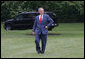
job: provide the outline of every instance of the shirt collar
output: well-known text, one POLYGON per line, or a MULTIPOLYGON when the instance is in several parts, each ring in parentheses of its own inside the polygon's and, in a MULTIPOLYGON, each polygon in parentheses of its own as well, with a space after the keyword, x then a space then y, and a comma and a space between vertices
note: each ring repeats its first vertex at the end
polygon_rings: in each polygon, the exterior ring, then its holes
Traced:
MULTIPOLYGON (((39 16, 41 16, 40 14, 39 16)), ((42 16, 43 18, 43 15, 42 16)))
MULTIPOLYGON (((40 21, 40 16, 42 15, 39 15, 39 19, 40 21)), ((42 16, 42 21, 43 19, 43 14, 42 16)))

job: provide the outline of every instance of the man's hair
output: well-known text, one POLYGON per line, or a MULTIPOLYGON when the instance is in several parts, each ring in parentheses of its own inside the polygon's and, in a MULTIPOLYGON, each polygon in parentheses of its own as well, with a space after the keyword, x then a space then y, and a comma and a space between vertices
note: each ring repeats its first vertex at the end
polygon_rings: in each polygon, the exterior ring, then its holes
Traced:
POLYGON ((38 11, 41 9, 43 10, 45 9, 41 7, 37 9, 39 10, 38 11))

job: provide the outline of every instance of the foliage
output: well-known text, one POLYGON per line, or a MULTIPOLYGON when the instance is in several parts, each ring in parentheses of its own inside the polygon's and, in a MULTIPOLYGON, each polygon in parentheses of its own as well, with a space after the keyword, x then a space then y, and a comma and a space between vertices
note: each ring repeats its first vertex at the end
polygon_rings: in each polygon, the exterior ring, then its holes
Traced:
POLYGON ((46 10, 44 11, 51 11, 55 13, 56 15, 56 20, 57 18, 59 22, 84 22, 84 1, 1 1, 1 21, 4 21, 13 17, 19 13, 17 12, 29 11, 27 12, 32 11, 38 11, 36 10, 40 7, 42 7, 46 10))

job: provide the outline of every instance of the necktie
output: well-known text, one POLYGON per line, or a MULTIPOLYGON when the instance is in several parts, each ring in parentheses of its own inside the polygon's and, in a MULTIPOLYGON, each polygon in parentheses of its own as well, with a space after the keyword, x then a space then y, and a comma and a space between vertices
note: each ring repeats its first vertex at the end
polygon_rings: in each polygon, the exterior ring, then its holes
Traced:
POLYGON ((40 16, 40 23, 42 23, 42 16, 40 16))

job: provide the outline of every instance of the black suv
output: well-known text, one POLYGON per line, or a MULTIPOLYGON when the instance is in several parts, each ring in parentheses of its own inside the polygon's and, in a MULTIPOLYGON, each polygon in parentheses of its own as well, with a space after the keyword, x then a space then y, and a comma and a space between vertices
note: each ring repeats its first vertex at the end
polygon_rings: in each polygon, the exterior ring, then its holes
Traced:
MULTIPOLYGON (((13 29, 17 30, 16 29, 18 30, 31 29, 33 28, 34 21, 36 16, 40 14, 37 12, 22 12, 20 13, 12 19, 10 19, 4 22, 4 28, 7 30, 15 30, 13 29)), ((54 21, 54 22, 50 28, 47 30, 52 30, 52 28, 56 27, 54 26, 58 26, 58 24, 57 19, 55 19, 56 15, 54 13, 50 12, 45 12, 45 14, 48 14, 54 21)))

